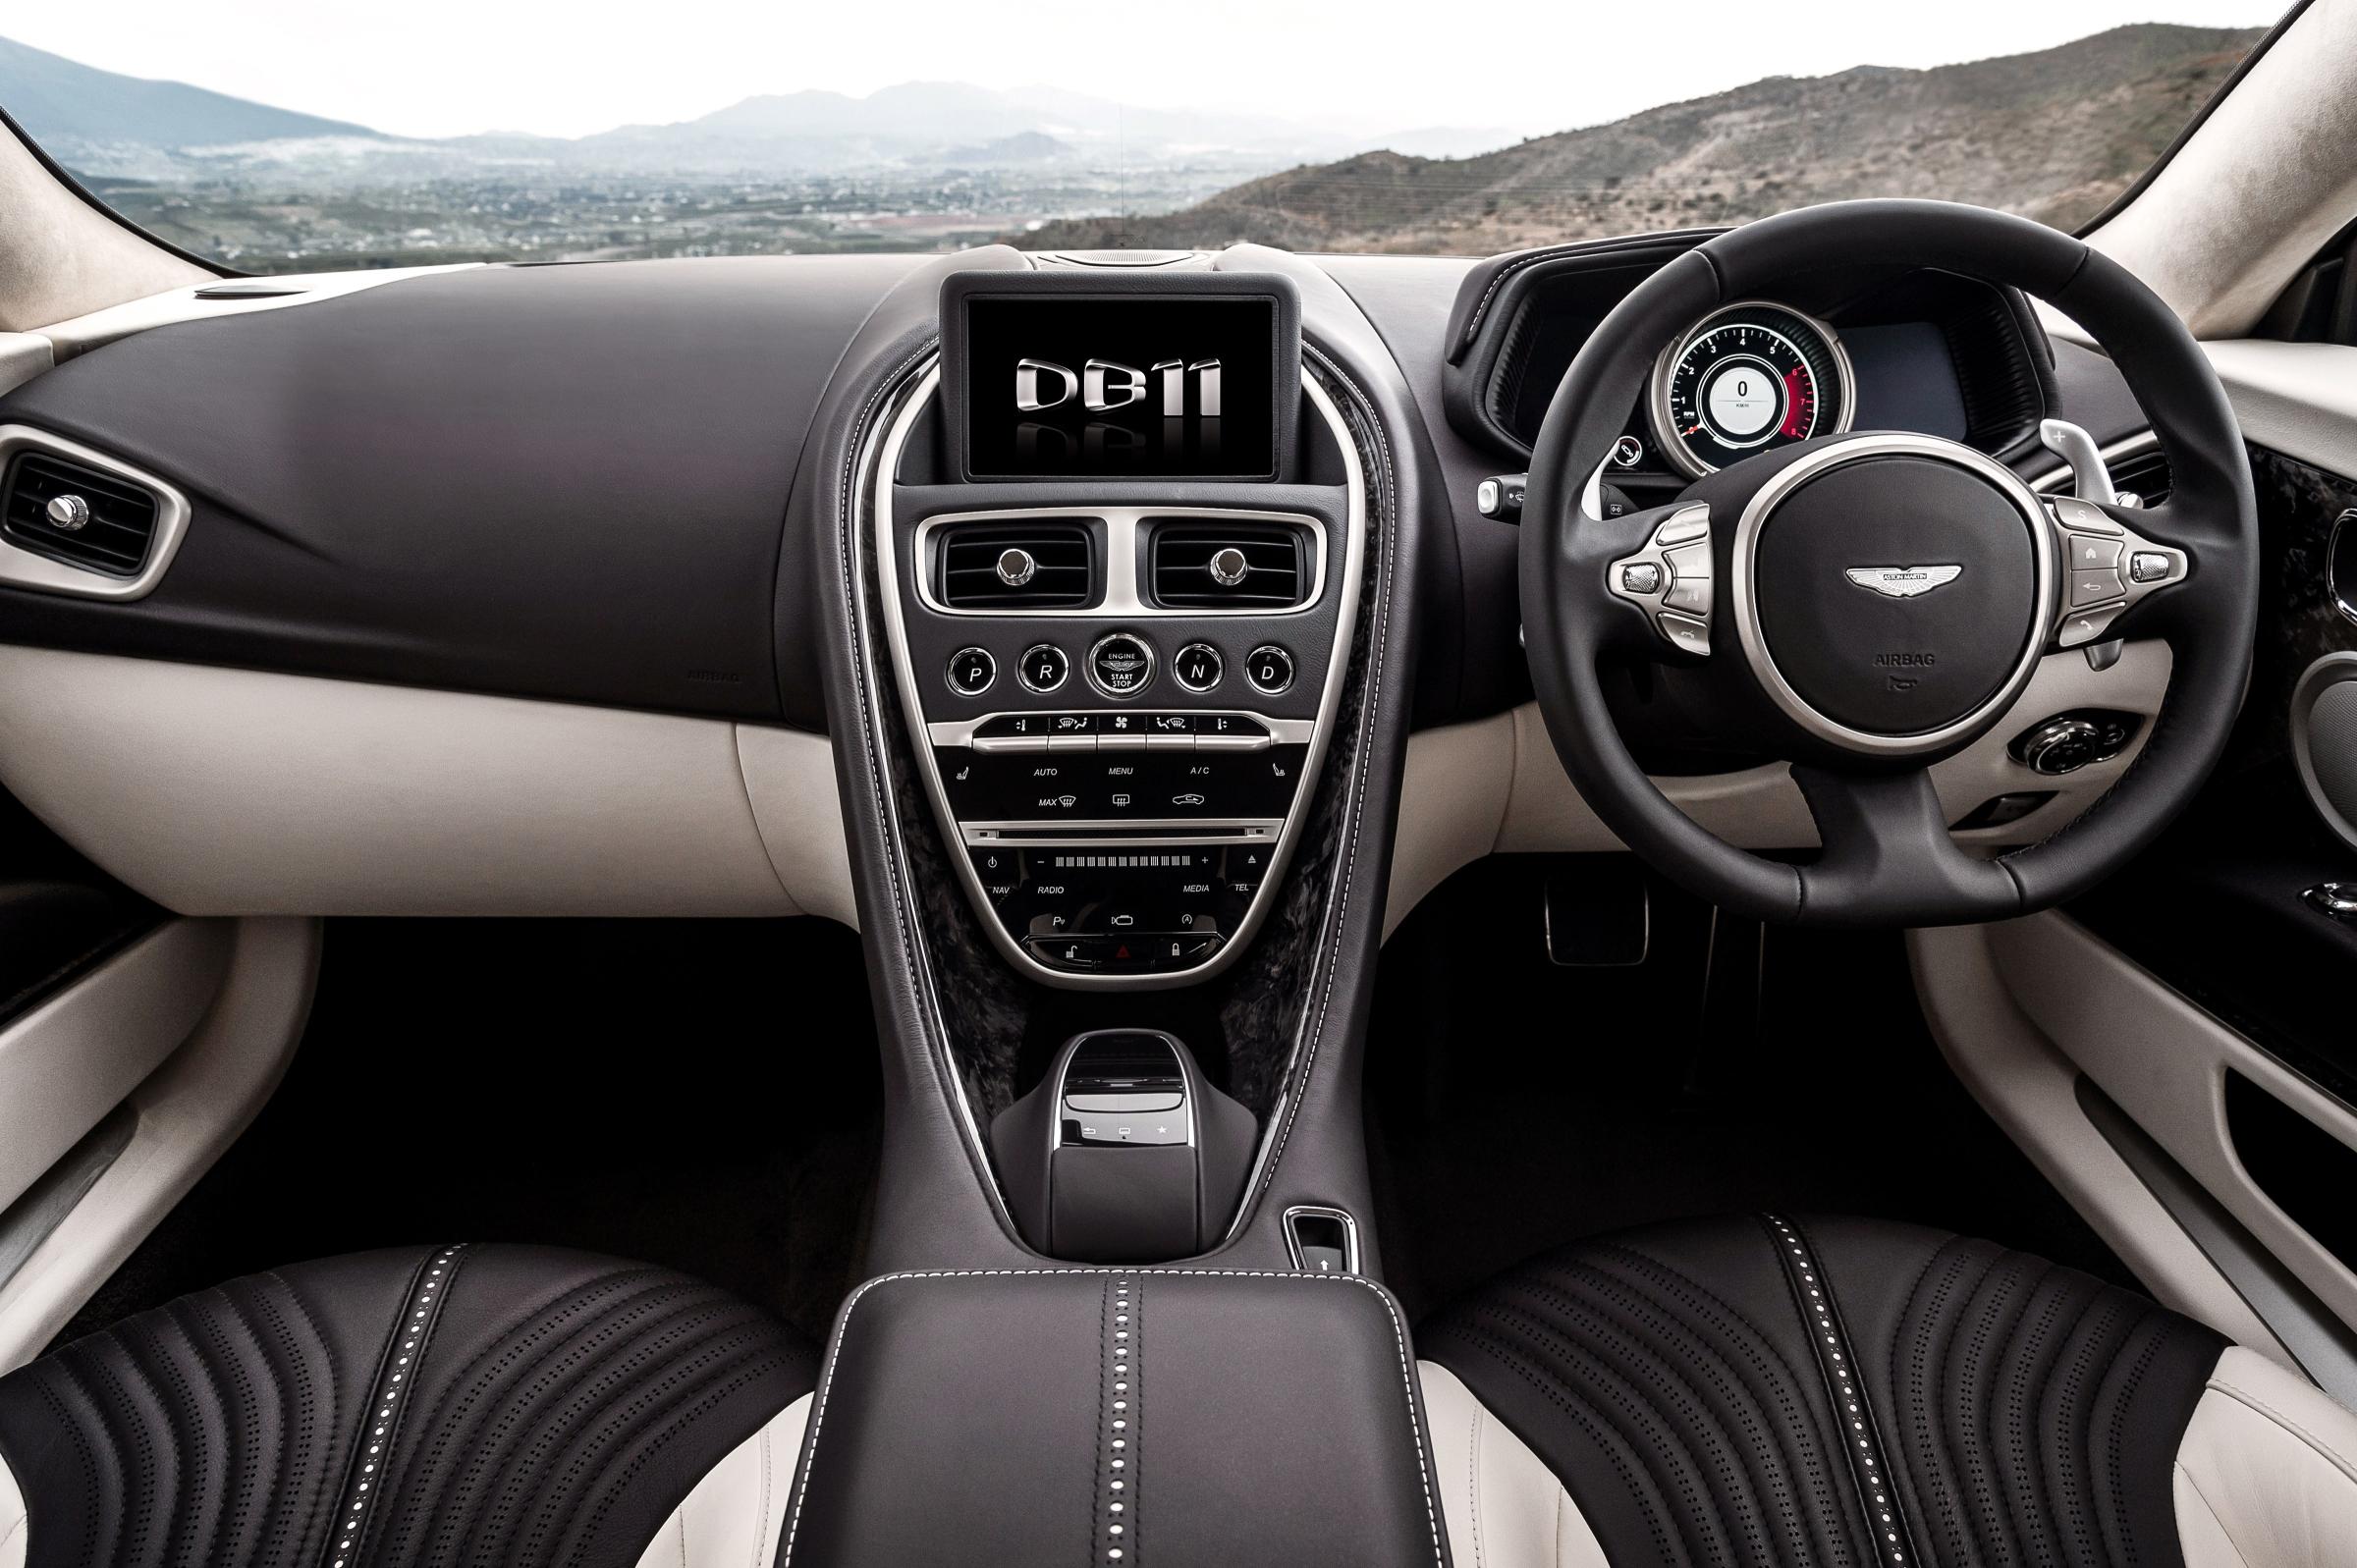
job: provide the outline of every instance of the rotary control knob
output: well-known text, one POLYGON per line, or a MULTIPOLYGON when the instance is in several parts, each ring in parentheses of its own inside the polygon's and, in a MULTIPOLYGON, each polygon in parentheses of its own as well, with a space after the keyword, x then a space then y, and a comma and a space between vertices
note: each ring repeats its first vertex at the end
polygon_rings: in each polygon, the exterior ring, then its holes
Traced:
POLYGON ((2060 718, 2040 726, 2018 743, 2019 760, 2033 772, 2048 776, 2065 775, 2102 758, 2106 751, 2104 730, 2086 719, 2060 718))
POLYGON ((85 499, 78 494, 64 494, 53 497, 44 508, 44 518, 54 527, 67 532, 78 532, 88 523, 92 512, 85 499))

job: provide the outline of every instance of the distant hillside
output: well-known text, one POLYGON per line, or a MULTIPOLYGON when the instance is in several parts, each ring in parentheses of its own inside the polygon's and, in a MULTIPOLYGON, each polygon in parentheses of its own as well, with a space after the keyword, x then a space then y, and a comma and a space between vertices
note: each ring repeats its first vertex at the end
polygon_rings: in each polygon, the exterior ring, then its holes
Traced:
POLYGON ((1809 203, 1859 196, 1928 196, 1972 201, 2071 228, 2091 217, 2143 170, 2262 36, 2261 30, 2143 25, 2116 28, 2050 50, 1923 71, 1863 67, 1821 79, 1773 78, 1710 97, 1663 106, 1606 125, 1542 136, 1479 156, 1442 161, 1381 150, 1261 178, 1160 217, 1063 220, 1010 239, 1033 248, 1214 247, 1248 240, 1296 249, 1484 252, 1585 237, 1751 218, 1809 203))
POLYGON ((377 139, 379 134, 361 126, 275 108, 174 81, 144 80, 99 70, 0 37, 0 105, 54 155, 69 160, 80 146, 118 143, 172 149, 276 139, 355 136, 377 139))

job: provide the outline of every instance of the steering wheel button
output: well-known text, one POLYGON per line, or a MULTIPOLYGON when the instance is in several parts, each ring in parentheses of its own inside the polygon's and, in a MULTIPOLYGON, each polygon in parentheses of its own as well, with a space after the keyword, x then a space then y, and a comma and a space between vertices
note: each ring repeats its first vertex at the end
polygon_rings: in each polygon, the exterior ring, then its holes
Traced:
POLYGON ((1670 609, 1688 612, 1699 617, 1709 617, 1713 607, 1713 593, 1711 580, 1707 578, 1692 578, 1681 574, 1664 599, 1665 606, 1670 609))
POLYGON ((1624 592, 1641 595, 1651 595, 1659 592, 1663 586, 1664 574, 1661 567, 1649 562, 1624 565, 1620 571, 1620 586, 1624 592))
POLYGON ((2118 538, 2110 538, 2074 533, 2068 537, 2068 557, 2071 568, 2077 570, 2117 568, 2124 543, 2118 538))
POLYGON ((2057 635, 2058 646, 2065 649, 2076 647, 2101 640, 2121 608, 2118 604, 2089 611, 2072 613, 2065 618, 2057 635))
POLYGON ((1695 544, 1667 552, 1667 557, 1674 576, 1680 580, 1709 579, 1712 574, 1712 553, 1708 544, 1695 544))
POLYGON ((2140 584, 2150 584, 2165 581, 2172 575, 2174 566, 2171 559, 2166 553, 2140 551, 2131 556, 2128 575, 2130 581, 2140 584))
POLYGON ((2121 598, 2126 591, 2117 570, 2077 570, 2070 575, 2068 604, 2074 609, 2103 603, 2121 598))
POLYGON ((1683 544, 1706 537, 1710 531, 1707 508, 1697 507, 1677 514, 1656 531, 1654 543, 1663 548, 1683 544))
POLYGON ((1689 616, 1665 611, 1656 618, 1662 633, 1675 645, 1686 652, 1700 655, 1709 653, 1709 627, 1706 622, 1689 616))

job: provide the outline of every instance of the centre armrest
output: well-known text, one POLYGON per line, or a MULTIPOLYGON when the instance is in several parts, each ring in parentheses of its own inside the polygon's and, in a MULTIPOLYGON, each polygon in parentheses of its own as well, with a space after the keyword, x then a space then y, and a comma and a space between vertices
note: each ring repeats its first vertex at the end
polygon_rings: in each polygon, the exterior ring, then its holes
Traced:
POLYGON ((887 1274, 855 1291, 839 1317, 816 1399, 779 1562, 840 1568, 1013 1562, 1093 1563, 1104 1568, 1235 1568, 1261 1563, 1445 1568, 1447 1558, 1421 1403, 1401 1314, 1384 1288, 1356 1275, 1138 1269, 1066 1269, 887 1274))

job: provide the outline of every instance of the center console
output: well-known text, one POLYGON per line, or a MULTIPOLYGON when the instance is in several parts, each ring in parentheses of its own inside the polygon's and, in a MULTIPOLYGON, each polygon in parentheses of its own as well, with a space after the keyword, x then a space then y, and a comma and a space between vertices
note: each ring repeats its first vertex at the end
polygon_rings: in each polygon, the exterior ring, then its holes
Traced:
POLYGON ((1326 760, 1357 620, 1366 526, 1357 456, 1326 390, 1301 375, 1300 307, 1292 282, 1282 276, 1205 271, 1141 277, 997 271, 952 274, 941 293, 942 358, 885 434, 874 531, 883 617, 902 701, 918 737, 917 769, 962 886, 998 954, 1021 976, 1060 989, 1169 988, 1225 971, 1255 937, 1297 842, 1311 784, 1326 760))

